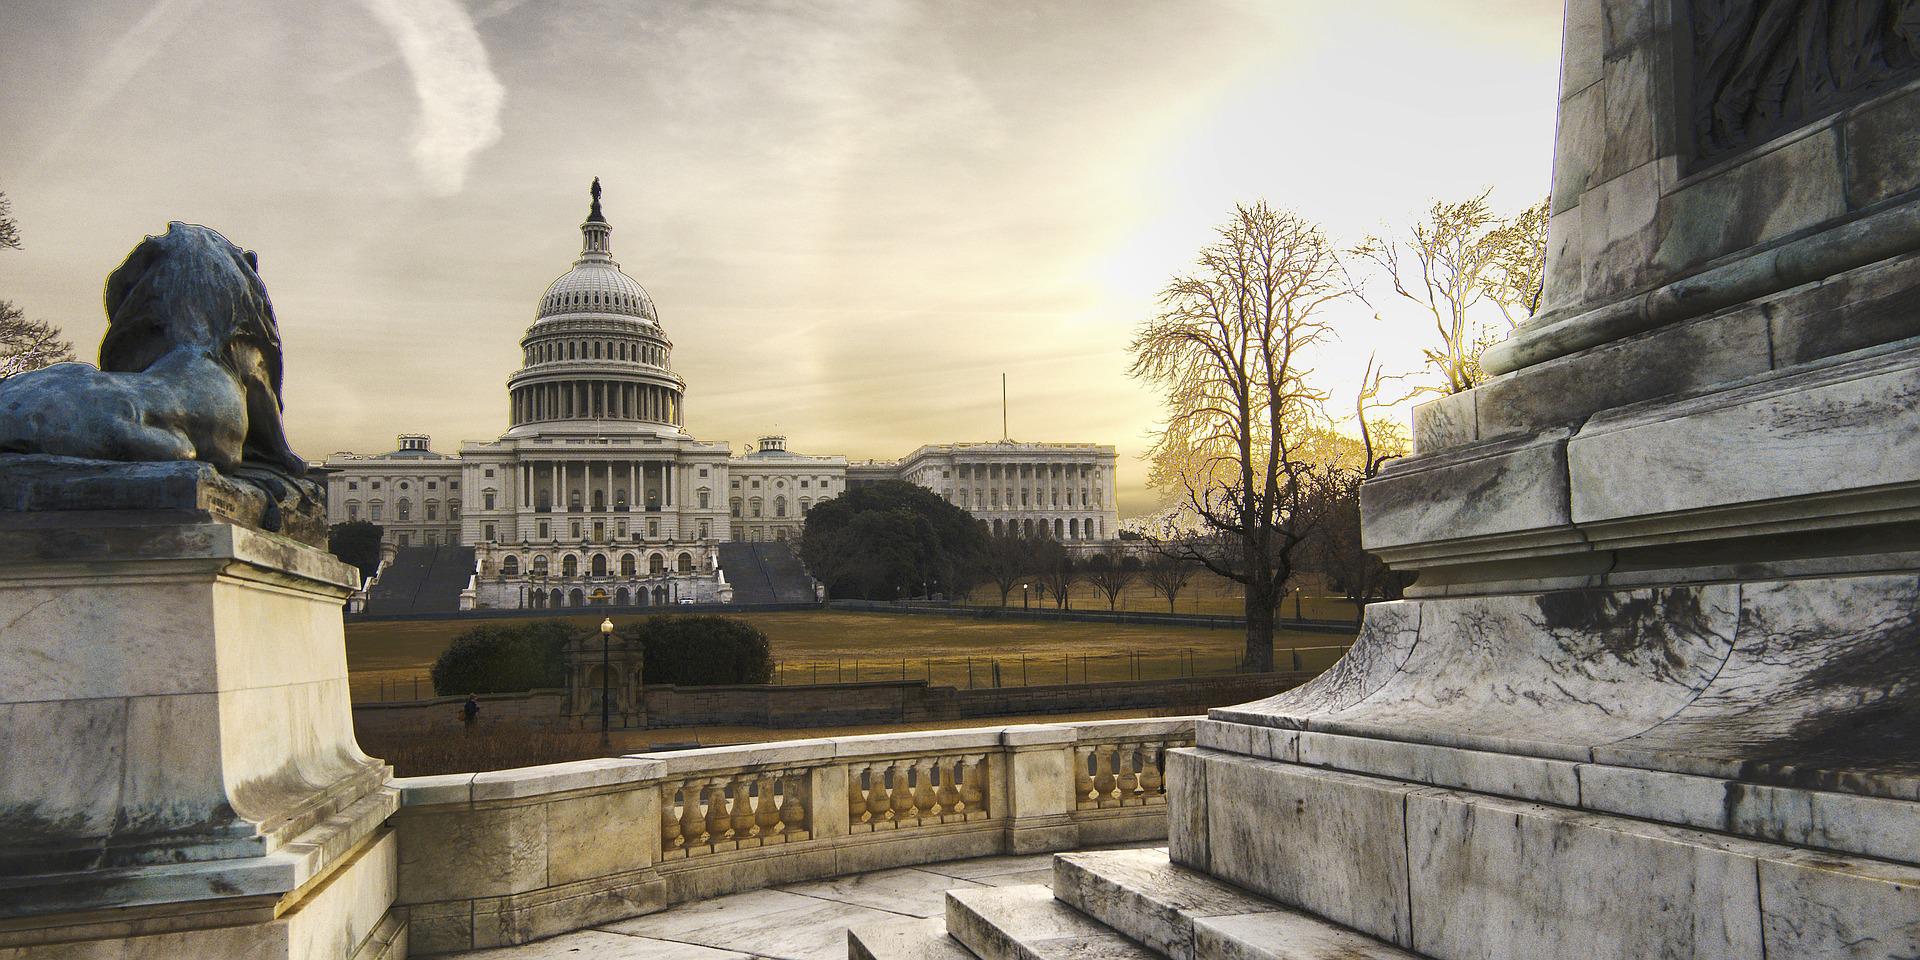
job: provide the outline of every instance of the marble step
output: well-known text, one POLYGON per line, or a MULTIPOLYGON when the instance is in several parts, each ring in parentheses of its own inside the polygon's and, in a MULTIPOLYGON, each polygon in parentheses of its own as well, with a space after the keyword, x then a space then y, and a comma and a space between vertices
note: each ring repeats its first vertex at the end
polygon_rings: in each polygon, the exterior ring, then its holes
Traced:
POLYGON ((1157 960, 1161 955, 1055 899, 1052 889, 1038 885, 948 891, 945 924, 949 933, 981 960, 1157 960))
POLYGON ((1053 890, 1058 901, 1173 960, 1412 960, 1420 956, 1317 917, 1283 907, 1201 873, 1172 863, 1165 848, 1095 851, 1055 856, 1053 890))
POLYGON ((976 960, 974 955, 947 933, 945 917, 932 917, 852 926, 847 930, 849 960, 976 960))

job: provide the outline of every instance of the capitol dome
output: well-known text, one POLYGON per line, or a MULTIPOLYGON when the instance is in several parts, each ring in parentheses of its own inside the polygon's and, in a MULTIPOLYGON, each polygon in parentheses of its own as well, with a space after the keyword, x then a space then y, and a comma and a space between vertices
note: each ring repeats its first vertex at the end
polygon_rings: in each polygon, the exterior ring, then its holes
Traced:
POLYGON ((610 260, 595 261, 583 259, 567 273, 556 279, 541 298, 536 319, 586 314, 610 314, 640 318, 658 322, 657 312, 649 294, 638 282, 621 271, 617 263, 610 260))
POLYGON ((583 249, 569 271, 552 282, 537 303, 536 319, 522 340, 523 366, 509 378, 511 436, 533 436, 548 433, 629 431, 678 436, 683 420, 684 382, 671 371, 671 350, 649 293, 611 258, 611 227, 601 211, 599 182, 596 178, 591 189, 592 207, 581 227, 583 249))
POLYGON ((658 323, 658 315, 650 295, 637 281, 625 274, 611 257, 610 244, 611 227, 601 211, 599 182, 596 177, 591 191, 592 205, 586 221, 582 224, 583 240, 582 252, 570 271, 554 280, 540 300, 536 319, 597 314, 636 317, 658 323))

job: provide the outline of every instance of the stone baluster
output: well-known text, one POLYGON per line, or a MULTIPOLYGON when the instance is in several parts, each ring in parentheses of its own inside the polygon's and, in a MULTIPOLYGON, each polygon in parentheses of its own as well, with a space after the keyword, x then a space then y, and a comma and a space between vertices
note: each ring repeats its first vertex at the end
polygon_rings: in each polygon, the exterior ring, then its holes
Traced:
POLYGON ((1095 749, 1096 768, 1094 776, 1097 805, 1103 807, 1112 806, 1118 801, 1115 796, 1116 782, 1114 771, 1114 765, 1117 760, 1114 747, 1110 744, 1100 744, 1095 749))
POLYGON ((704 778, 694 778, 684 782, 680 788, 684 800, 680 822, 683 848, 687 849, 712 842, 706 838, 706 821, 702 812, 702 805, 705 800, 708 781, 704 778))
POLYGON ((936 769, 940 781, 936 797, 939 813, 943 819, 959 813, 960 793, 956 783, 956 772, 959 766, 959 758, 947 757, 936 760, 936 769))
POLYGON ((1076 807, 1086 807, 1094 805, 1096 801, 1094 794, 1095 785, 1091 769, 1096 760, 1094 747, 1078 747, 1075 751, 1074 771, 1076 807))
POLYGON ((1151 803, 1165 801, 1163 774, 1160 767, 1164 754, 1165 744, 1151 743, 1142 745, 1142 755, 1140 781, 1144 802, 1151 803))
POLYGON ((935 791, 932 782, 932 771, 937 762, 923 758, 914 760, 912 767, 914 782, 913 798, 916 817, 922 819, 937 819, 940 812, 936 804, 935 791))
POLYGON ((764 843, 781 833, 781 821, 779 811, 775 801, 776 779, 772 773, 761 773, 757 783, 758 802, 755 810, 754 821, 758 836, 764 843))
POLYGON ((812 834, 807 798, 806 773, 786 775, 783 790, 783 799, 778 811, 783 837, 790 840, 804 840, 812 834))
POLYGON ((661 848, 664 853, 672 853, 681 849, 683 844, 682 831, 679 815, 675 809, 675 798, 679 791, 678 785, 671 784, 663 788, 659 804, 661 816, 661 848))
MULTIPOLYGON (((743 844, 755 835, 756 818, 754 809, 753 780, 746 776, 735 775, 729 785, 731 796, 730 815, 731 838, 743 844)), ((759 798, 760 803, 771 803, 771 798, 764 795, 759 798)))
POLYGON ((1138 782, 1138 766, 1135 755, 1140 745, 1129 743, 1123 743, 1116 746, 1117 756, 1119 801, 1123 805, 1139 803, 1141 798, 1138 782))
POLYGON ((726 784, 722 782, 710 782, 711 785, 703 787, 707 803, 705 827, 708 835, 707 842, 711 846, 718 847, 726 838, 730 823, 726 801, 726 784))
POLYGON ((866 789, 867 779, 875 775, 871 763, 853 763, 848 766, 846 792, 849 811, 849 824, 856 827, 866 823, 869 817, 866 789))
POLYGON ((876 828, 889 819, 890 802, 887 790, 886 770, 877 763, 868 768, 867 813, 869 826, 876 828))
POLYGON ((887 771, 891 784, 890 808, 893 821, 898 825, 912 822, 915 818, 913 791, 908 776, 911 766, 903 766, 901 761, 890 761, 887 771))
POLYGON ((960 775, 961 795, 965 815, 970 819, 977 813, 986 814, 984 799, 986 791, 986 755, 976 757, 966 757, 964 772, 960 775))

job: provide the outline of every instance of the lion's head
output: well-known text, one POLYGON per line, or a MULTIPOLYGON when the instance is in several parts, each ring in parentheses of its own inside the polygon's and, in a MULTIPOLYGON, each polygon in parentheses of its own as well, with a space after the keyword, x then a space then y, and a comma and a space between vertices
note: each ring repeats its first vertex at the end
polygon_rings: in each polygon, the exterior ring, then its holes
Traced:
POLYGON ((164 235, 146 237, 105 281, 104 300, 110 323, 99 352, 99 369, 111 372, 140 372, 182 345, 193 345, 234 374, 245 389, 248 424, 242 463, 297 477, 305 474, 306 463, 292 451, 286 439, 283 423, 281 344, 274 311, 258 272, 256 255, 235 245, 212 228, 174 221, 164 235))

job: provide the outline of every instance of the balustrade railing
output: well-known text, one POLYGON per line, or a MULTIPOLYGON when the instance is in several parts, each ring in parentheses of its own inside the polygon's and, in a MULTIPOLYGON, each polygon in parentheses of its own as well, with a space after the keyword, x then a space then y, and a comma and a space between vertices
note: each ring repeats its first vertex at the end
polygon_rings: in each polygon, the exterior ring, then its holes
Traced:
POLYGON ((808 799, 808 776, 805 771, 779 770, 712 776, 696 776, 666 783, 661 787, 661 859, 673 859, 805 840, 812 836, 811 804, 808 799))
POLYGON ((400 863, 402 902, 415 912, 411 944, 421 953, 505 945, 635 915, 658 906, 775 884, 961 857, 1057 850, 1165 837, 1166 751, 1193 742, 1193 718, 1004 726, 799 740, 571 762, 531 768, 399 780, 403 809, 395 821, 402 845, 432 850, 434 856, 400 863))
POLYGON ((1191 745, 1192 739, 1170 737, 1162 739, 1128 740, 1080 745, 1076 747, 1075 778, 1074 790, 1076 809, 1083 810, 1165 803, 1165 751, 1174 747, 1191 745))
POLYGON ((847 766, 849 833, 856 833, 990 819, 988 781, 991 761, 985 753, 971 753, 934 756, 855 761, 847 766))

